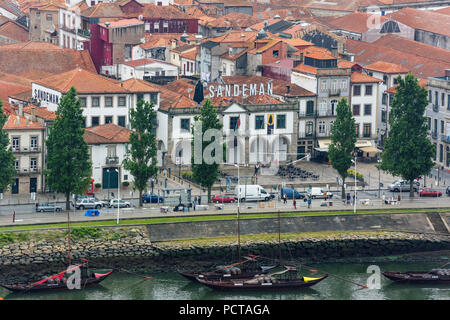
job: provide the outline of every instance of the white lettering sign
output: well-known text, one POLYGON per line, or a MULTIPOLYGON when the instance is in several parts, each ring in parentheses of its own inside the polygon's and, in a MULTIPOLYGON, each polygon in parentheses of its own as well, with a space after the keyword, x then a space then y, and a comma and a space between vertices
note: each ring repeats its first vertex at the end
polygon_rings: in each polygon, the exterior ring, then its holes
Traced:
POLYGON ((210 98, 217 97, 236 97, 241 96, 245 97, 250 96, 265 95, 265 94, 269 95, 273 95, 273 82, 269 82, 265 84, 264 83, 256 84, 244 84, 240 85, 236 84, 216 85, 211 85, 208 87, 209 93, 210 98))

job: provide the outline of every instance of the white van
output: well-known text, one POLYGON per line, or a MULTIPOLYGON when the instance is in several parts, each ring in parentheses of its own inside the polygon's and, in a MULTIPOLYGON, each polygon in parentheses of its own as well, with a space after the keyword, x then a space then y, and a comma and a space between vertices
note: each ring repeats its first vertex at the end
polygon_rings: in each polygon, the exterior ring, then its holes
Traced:
POLYGON ((327 192, 327 198, 331 199, 333 196, 334 195, 330 192, 325 190, 324 192, 323 188, 318 187, 314 187, 309 190, 308 191, 309 196, 313 199, 320 198, 325 198, 324 193, 325 192, 327 192))
POLYGON ((246 201, 267 201, 271 198, 270 194, 265 191, 264 188, 259 185, 237 185, 235 189, 235 197, 239 199, 241 202, 246 201))

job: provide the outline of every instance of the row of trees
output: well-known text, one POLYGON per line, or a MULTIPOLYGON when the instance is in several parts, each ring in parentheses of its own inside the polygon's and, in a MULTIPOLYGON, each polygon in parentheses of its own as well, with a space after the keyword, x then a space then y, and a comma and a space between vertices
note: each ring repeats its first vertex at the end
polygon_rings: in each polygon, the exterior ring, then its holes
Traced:
MULTIPOLYGON (((64 194, 66 199, 66 210, 70 210, 70 194, 83 194, 90 184, 92 168, 87 144, 83 138, 84 130, 82 126, 83 118, 80 100, 76 96, 76 90, 72 87, 62 98, 57 108, 55 121, 49 129, 49 134, 46 141, 47 151, 47 168, 45 172, 46 182, 51 191, 64 194)), ((132 130, 127 148, 126 156, 123 165, 134 176, 134 188, 139 191, 140 206, 142 206, 142 193, 145 189, 150 178, 155 176, 157 172, 156 161, 156 148, 155 125, 156 113, 150 103, 140 100, 135 108, 130 110, 130 122, 132 130)), ((4 130, 0 130, 0 190, 5 190, 12 184, 15 171, 14 165, 15 159, 9 144, 8 134, 4 130)), ((0 102, 0 129, 8 121, 0 102)))
MULTIPOLYGON (((410 183, 410 196, 414 197, 413 180, 421 176, 429 174, 434 165, 432 158, 435 153, 435 147, 428 138, 428 126, 424 113, 428 103, 426 90, 418 84, 417 80, 412 74, 408 74, 403 80, 399 75, 397 82, 396 93, 392 102, 389 120, 390 128, 389 136, 384 141, 384 151, 381 157, 380 169, 390 173, 395 176, 399 176, 410 183)), ((345 198, 345 180, 352 163, 352 153, 354 152, 356 139, 355 134, 355 121, 346 99, 342 99, 337 105, 337 117, 331 130, 331 144, 329 148, 329 158, 333 167, 342 178, 342 197, 345 198)))

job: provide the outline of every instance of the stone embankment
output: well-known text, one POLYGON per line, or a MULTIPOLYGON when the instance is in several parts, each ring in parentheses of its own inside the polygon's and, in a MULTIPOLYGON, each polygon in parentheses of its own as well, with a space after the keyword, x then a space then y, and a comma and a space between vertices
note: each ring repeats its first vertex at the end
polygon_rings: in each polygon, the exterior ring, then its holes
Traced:
MULTIPOLYGON (((209 268, 219 264, 226 264, 237 260, 237 241, 236 237, 160 242, 152 243, 145 227, 123 227, 119 228, 80 228, 72 230, 71 241, 72 263, 79 262, 78 258, 88 259, 91 267, 123 269, 150 273, 175 271, 179 268, 190 270, 209 268)), ((241 242, 241 254, 253 254, 273 259, 277 259, 280 253, 284 259, 304 262, 357 261, 362 258, 377 259, 415 253, 446 250, 450 250, 450 237, 400 232, 368 232, 357 231, 337 233, 282 234, 280 247, 278 241, 278 235, 269 234, 244 236, 241 242)), ((0 234, 0 281, 15 281, 26 278, 39 279, 39 277, 63 270, 67 267, 67 232, 54 230, 46 233, 34 232, 21 233, 5 237, 6 233, 0 234)), ((442 259, 442 254, 438 257, 442 259)))

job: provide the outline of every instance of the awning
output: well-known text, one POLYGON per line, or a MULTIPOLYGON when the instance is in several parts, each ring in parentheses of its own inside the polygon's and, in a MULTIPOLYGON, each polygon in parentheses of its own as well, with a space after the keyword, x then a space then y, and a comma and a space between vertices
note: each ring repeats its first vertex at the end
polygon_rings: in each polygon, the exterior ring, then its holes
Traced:
POLYGON ((318 140, 319 148, 321 149, 325 149, 325 151, 328 151, 329 145, 331 144, 331 140, 329 139, 325 139, 327 140, 318 140))
POLYGON ((371 147, 373 146, 369 147, 366 147, 360 148, 361 151, 369 153, 379 153, 383 152, 379 149, 375 147, 371 147))
POLYGON ((372 147, 372 145, 370 141, 368 140, 358 140, 357 142, 356 140, 355 147, 360 148, 368 147, 372 147))

